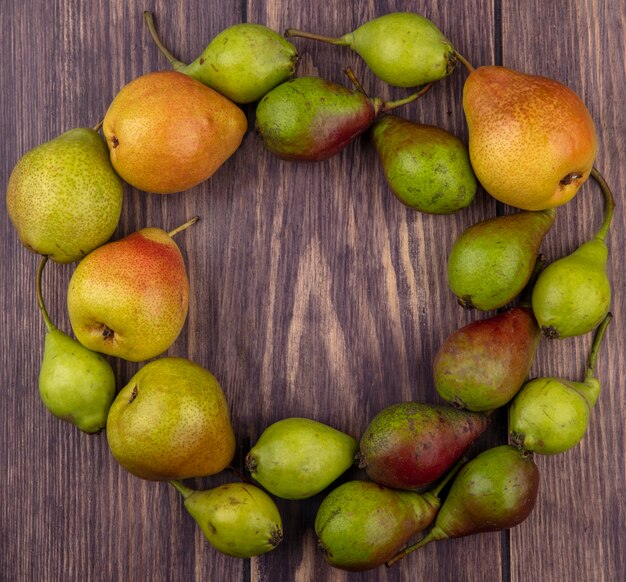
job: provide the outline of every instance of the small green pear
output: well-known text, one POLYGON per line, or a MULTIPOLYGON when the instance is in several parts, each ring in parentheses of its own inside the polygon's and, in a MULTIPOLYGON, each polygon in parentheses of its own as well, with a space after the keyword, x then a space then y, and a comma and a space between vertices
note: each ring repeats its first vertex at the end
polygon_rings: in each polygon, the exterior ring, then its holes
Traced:
POLYGON ((97 433, 105 427, 108 412, 115 395, 115 376, 109 363, 100 355, 87 349, 54 326, 49 317, 43 301, 41 286, 42 272, 49 257, 43 256, 37 274, 37 294, 39 306, 47 329, 43 359, 39 377, 39 392, 44 405, 54 416, 72 423, 85 433, 97 433))
POLYGON ((431 214, 450 214, 468 206, 474 198, 477 187, 477 182, 472 170, 467 149, 463 142, 445 130, 434 126, 422 125, 391 115, 383 115, 375 122, 370 131, 388 183, 392 191, 401 202, 414 209, 431 214))
POLYGON ((144 19, 154 41, 175 70, 188 75, 220 93, 236 103, 242 104, 251 103, 259 99, 276 86, 285 81, 294 74, 298 59, 296 48, 278 33, 263 25, 250 23, 240 23, 227 28, 216 35, 198 58, 188 65, 176 59, 162 43, 156 31, 152 13, 145 11, 144 19))
POLYGON ((406 12, 393 12, 367 22, 353 31, 338 38, 324 36, 294 29, 287 29, 285 36, 301 37, 342 46, 348 46, 363 58, 375 75, 390 85, 401 87, 412 87, 438 80, 450 74, 454 69, 456 62, 455 51, 451 44, 431 21, 418 14, 406 12))
POLYGON ((533 291, 532 302, 533 310, 544 335, 550 338, 563 338, 581 335, 590 332, 602 322, 609 310, 611 299, 611 287, 607 271, 608 250, 605 240, 609 230, 614 210, 614 200, 612 192, 599 172, 594 167, 590 173, 601 186, 605 200, 605 215, 603 223, 593 239, 583 244, 571 254, 550 264, 540 276, 533 291))
POLYGON ((576 382, 558 378, 537 378, 525 384, 512 402, 509 411, 509 423, 511 442, 518 447, 541 454, 556 454, 566 451, 578 444, 586 433, 589 423, 591 410, 595 406, 601 387, 599 380, 594 377, 595 360, 606 329, 613 316, 609 313, 597 330, 590 353, 587 369, 583 382, 576 382))
POLYGON ((78 128, 69 131, 27 152, 18 162, 12 172, 7 188, 6 200, 8 213, 23 245, 33 252, 49 256, 56 262, 69 263, 78 260, 108 240, 116 229, 121 213, 123 193, 122 182, 112 167, 106 145, 94 129, 78 128))
POLYGON ((106 431, 109 447, 116 460, 130 473, 147 480, 169 480, 206 476, 221 472, 231 461, 235 451, 235 438, 231 424, 228 403, 217 379, 208 370, 185 358, 166 357, 152 361, 141 368, 115 398, 107 417, 106 431))
POLYGON ((533 274, 542 240, 554 223, 556 214, 554 208, 537 212, 529 211, 487 219, 468 228, 460 234, 453 244, 448 258, 447 273, 449 286, 462 306, 469 309, 474 308, 485 311, 494 310, 504 306, 513 300, 525 287, 533 274))
POLYGON ((327 487, 349 468, 354 462, 358 447, 356 439, 325 424, 307 418, 287 418, 273 424, 265 430, 246 458, 246 465, 253 478, 274 495, 287 499, 303 499, 313 496, 327 487))
POLYGON ((169 482, 183 495, 185 508, 198 524, 211 545, 221 552, 233 557, 248 558, 266 553, 276 548, 283 539, 282 520, 278 509, 272 499, 260 489, 247 483, 230 483, 208 490, 192 490, 178 481, 174 480, 169 482))

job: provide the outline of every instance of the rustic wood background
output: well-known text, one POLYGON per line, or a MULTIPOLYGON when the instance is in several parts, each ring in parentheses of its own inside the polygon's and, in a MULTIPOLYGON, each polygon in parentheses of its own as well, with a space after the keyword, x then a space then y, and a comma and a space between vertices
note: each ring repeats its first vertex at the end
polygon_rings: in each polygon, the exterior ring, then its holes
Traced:
MULTIPOLYGON (((152 42, 142 22, 142 10, 153 9, 162 38, 178 57, 189 62, 223 27, 244 21, 263 23, 282 32, 288 25, 338 35, 389 11, 414 10, 432 19, 473 64, 500 64, 561 80, 582 95, 599 127, 600 143, 597 165, 615 190, 618 207, 610 239, 615 318, 597 364, 604 387, 583 444, 560 456, 536 459, 543 477, 537 509, 525 523, 512 530, 433 544, 393 568, 353 575, 329 568, 318 551, 312 525, 322 494, 306 502, 277 501, 284 518, 285 542, 272 553, 254 560, 231 559, 211 549, 169 485, 142 481, 122 471, 108 452, 105 435, 88 436, 50 416, 41 405, 36 387, 45 327, 36 307, 34 284, 37 258, 21 247, 5 213, 1 220, 3 328, 1 336, 0 475, 0 579, 10 581, 230 581, 415 580, 614 581, 626 578, 625 415, 624 289, 626 282, 622 261, 625 219, 621 207, 624 185, 625 3, 607 0, 551 1, 473 0, 449 2, 375 0, 319 2, 272 0, 165 1, 2 0, 0 11, 3 62, 0 72, 0 167, 3 186, 21 154, 69 129, 96 124, 119 89, 137 75, 169 67, 152 42)), ((126 186, 124 211, 115 238, 149 225, 168 229, 199 213, 203 220, 177 239, 187 260, 192 290, 188 325, 168 354, 190 357, 218 376, 229 399, 239 444, 238 463, 268 424, 288 416, 308 416, 359 436, 375 413, 386 406, 404 400, 439 401, 430 379, 433 355, 448 333, 480 316, 459 309, 445 283, 446 256, 457 233, 474 222, 507 211, 481 191, 471 207, 451 217, 426 216, 406 209, 389 192, 369 140, 362 139, 331 160, 315 164, 284 163, 265 152, 260 139, 251 128, 240 150, 207 182, 187 192, 169 196, 148 195, 126 186)), ((589 184, 562 210, 542 249, 550 259, 559 258, 593 235, 601 220, 602 208, 598 187, 589 184)), ((298 74, 316 74, 348 85, 341 68, 350 63, 372 95, 400 97, 406 93, 377 81, 351 51, 296 39, 302 58, 298 74)), ((411 119, 436 124, 467 138, 460 97, 466 73, 461 68, 401 114, 411 119)), ((579 377, 582 372, 591 335, 560 342, 542 341, 533 374, 579 377)), ((52 318, 67 332, 66 287, 74 266, 49 266, 45 295, 52 318)), ((506 440, 506 418, 502 412, 475 452, 506 440)), ((120 388, 141 365, 115 361, 120 388)), ((234 478, 229 473, 193 482, 207 488, 234 478)), ((344 479, 362 476, 355 468, 344 479)), ((246 108, 252 127, 254 106, 246 108)))

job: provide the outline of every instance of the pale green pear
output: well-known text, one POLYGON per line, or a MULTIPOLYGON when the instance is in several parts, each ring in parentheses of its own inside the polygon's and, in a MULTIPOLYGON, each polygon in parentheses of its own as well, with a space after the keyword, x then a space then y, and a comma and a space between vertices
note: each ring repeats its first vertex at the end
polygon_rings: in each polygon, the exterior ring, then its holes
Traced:
POLYGON ((120 218, 123 194, 122 181, 114 171, 110 161, 107 146, 94 129, 78 128, 69 131, 27 152, 17 163, 10 177, 7 189, 7 209, 11 220, 18 233, 21 242, 31 251, 48 256, 59 263, 69 263, 80 259, 92 250, 106 242, 112 235, 120 218))
POLYGON ((248 558, 266 553, 276 548, 283 538, 282 521, 279 511, 271 497, 259 488, 247 483, 230 483, 208 490, 192 490, 174 479, 170 483, 183 495, 185 508, 198 524, 211 545, 221 552, 234 557, 248 558))
POLYGON ((353 437, 322 423, 307 418, 287 418, 273 424, 265 430, 246 458, 246 465, 253 478, 272 494, 285 499, 304 499, 312 496, 321 491, 333 482, 353 464, 358 448, 358 443, 353 437))
POLYGON ((454 70, 456 59, 454 48, 434 23, 419 14, 406 12, 392 12, 364 23, 355 30, 338 38, 329 37, 293 29, 289 29, 285 32, 286 36, 296 36, 349 47, 361 56, 376 76, 391 85, 402 87, 412 87, 438 80, 448 75, 454 70))
POLYGON ((218 92, 236 103, 244 104, 257 101, 272 89, 289 78, 294 74, 298 59, 297 51, 293 45, 278 33, 263 25, 251 23, 239 23, 225 29, 215 36, 201 54, 191 64, 186 64, 176 59, 163 44, 156 31, 152 12, 145 11, 144 19, 154 41, 175 70, 190 76, 218 92))
POLYGON ((44 406, 55 416, 73 424, 86 433, 96 433, 104 428, 109 410, 115 396, 115 377, 109 362, 98 354, 89 350, 54 326, 49 317, 43 301, 41 286, 42 271, 48 258, 43 256, 37 275, 37 293, 39 305, 47 330, 42 365, 39 377, 39 391, 44 406))

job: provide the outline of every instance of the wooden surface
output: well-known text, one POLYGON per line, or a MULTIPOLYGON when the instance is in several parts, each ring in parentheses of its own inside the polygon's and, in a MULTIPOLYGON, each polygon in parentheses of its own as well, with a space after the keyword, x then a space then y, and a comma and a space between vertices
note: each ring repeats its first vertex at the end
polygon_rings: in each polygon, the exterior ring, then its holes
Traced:
MULTIPOLYGON (((96 125, 118 90, 137 75, 169 67, 150 40, 142 22, 142 9, 153 9, 164 41, 182 60, 194 59, 217 31, 240 21, 259 22, 281 31, 290 25, 340 35, 370 18, 395 10, 414 10, 430 18, 475 65, 496 63, 558 79, 579 92, 589 108, 601 135, 597 164, 615 191, 618 208, 609 240, 614 319, 597 365, 603 388, 586 440, 564 455, 536 459, 542 475, 539 503, 530 518, 514 530, 431 544, 394 568, 353 575, 329 568, 317 548, 312 525, 322 494, 305 502, 277 501, 284 519, 285 541, 272 553, 254 560, 231 559, 211 549, 169 485, 142 481, 124 472, 109 454, 104 434, 90 437, 52 417, 42 406, 36 386, 45 329, 36 307, 34 285, 37 258, 21 247, 5 212, 1 220, 3 325, 0 354, 0 579, 26 581, 231 581, 413 580, 614 581, 626 578, 626 565, 624 287, 622 193, 626 184, 624 165, 624 2, 473 0, 464 2, 382 1, 314 3, 282 0, 259 2, 233 0, 166 2, 52 0, 42 1, 3 0, 0 15, 3 63, 0 73, 0 168, 2 185, 23 152, 73 127, 96 125)), ((311 165, 282 162, 265 152, 259 137, 250 129, 240 150, 207 182, 187 192, 169 196, 148 195, 128 187, 116 239, 146 225, 171 228, 197 213, 203 220, 177 239, 187 261, 191 285, 190 316, 181 336, 167 354, 189 357, 208 368, 220 379, 230 404, 239 447, 237 464, 267 425, 284 417, 305 415, 360 437, 370 419, 385 406, 407 400, 438 402, 431 378, 433 356, 447 334, 480 316, 459 309, 445 281, 446 256, 457 233, 480 219, 507 211, 481 191, 469 209, 448 217, 427 216, 406 209, 389 193, 370 142, 361 139, 330 161, 311 165)), ((590 183, 562 210, 542 249, 551 260, 566 254, 593 234, 601 221, 600 190, 590 183)), ((357 56, 346 50, 295 39, 302 58, 298 74, 316 74, 347 85, 341 69, 349 63, 372 95, 400 97, 406 93, 375 80, 357 56)), ((460 68, 401 115, 443 127, 467 139, 460 94, 466 73, 460 68)), ((591 335, 559 342, 542 341, 532 375, 581 376, 591 335)), ((70 328, 65 303, 67 283, 75 266, 49 266, 45 294, 51 316, 67 332, 70 328)), ((500 412, 492 428, 474 447, 475 452, 506 440, 506 416, 500 412)), ((114 361, 120 389, 141 365, 114 361)), ((190 482, 208 488, 234 478, 227 473, 190 482)), ((354 468, 344 479, 364 476, 354 468)), ((254 106, 245 108, 252 126, 254 106)))

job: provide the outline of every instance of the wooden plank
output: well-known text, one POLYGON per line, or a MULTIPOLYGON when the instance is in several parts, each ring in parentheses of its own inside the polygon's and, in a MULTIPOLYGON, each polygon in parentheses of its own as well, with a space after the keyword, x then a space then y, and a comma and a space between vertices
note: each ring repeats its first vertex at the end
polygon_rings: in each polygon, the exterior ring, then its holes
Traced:
MULTIPOLYGON (((619 104, 626 88, 623 62, 616 56, 624 53, 625 8, 623 3, 599 2, 511 2, 506 0, 502 2, 503 26, 503 60, 505 66, 554 78, 574 89, 585 101, 597 125, 600 141, 596 165, 605 176, 617 197, 618 211, 608 242, 610 249, 609 269, 614 293, 612 310, 616 316, 599 357, 598 374, 604 389, 593 412, 588 434, 579 446, 559 456, 536 458, 542 474, 542 486, 536 514, 522 526, 511 531, 511 567, 513 580, 543 580, 594 581, 623 579, 626 570, 624 538, 626 511, 623 482, 626 471, 623 450, 626 435, 624 424, 626 401, 624 397, 624 291, 626 283, 620 252, 624 245, 624 218, 620 209, 626 178, 623 165, 617 162, 624 151, 625 116, 619 104)), ((602 219, 601 195, 598 186, 589 182, 571 203, 560 209, 556 225, 546 239, 544 250, 551 261, 568 253, 594 234, 602 219)), ((588 336, 556 342, 543 341, 533 374, 580 379, 592 337, 588 336)))
MULTIPOLYGON (((457 307, 445 283, 445 258, 457 232, 484 216, 496 214, 494 202, 481 192, 473 206, 453 217, 429 216, 405 209, 390 193, 370 142, 363 138, 329 161, 309 165, 281 162, 265 152, 256 140, 253 156, 261 163, 263 174, 282 176, 277 188, 272 190, 261 180, 251 193, 263 221, 271 217, 271 226, 258 224, 265 238, 256 248, 259 265, 270 265, 268 274, 258 276, 263 295, 268 297, 270 314, 260 313, 266 332, 259 345, 262 361, 259 383, 252 383, 263 395, 264 408, 259 412, 253 400, 246 400, 238 413, 249 428, 252 443, 270 422, 286 416, 308 416, 359 436, 376 413, 387 405, 406 400, 438 402, 431 380, 433 354, 451 331, 475 317, 457 307)), ((329 568, 317 548, 312 525, 323 494, 305 502, 283 504, 287 541, 274 552, 252 561, 252 579, 260 581, 373 579, 380 580, 419 579, 496 579, 501 570, 499 534, 430 546, 389 571, 383 568, 358 576, 329 568)), ((248 2, 248 19, 281 30, 288 27, 303 28, 334 36, 350 31, 363 22, 392 10, 412 10, 431 18, 462 52, 480 62, 493 60, 493 8, 491 2, 469 2, 465 8, 477 30, 451 6, 421 2, 370 2, 334 3, 332 11, 323 5, 301 5, 280 1, 264 4, 248 2)), ((299 75, 317 75, 347 85, 342 68, 351 65, 370 94, 396 98, 407 93, 376 80, 357 55, 347 49, 293 39, 301 54, 299 75)), ((465 74, 461 68, 416 103, 397 113, 404 117, 442 126, 459 135, 466 135, 460 97, 465 74)), ((477 447, 485 447, 498 440, 498 423, 477 447)), ((245 284, 241 269, 230 269, 231 274, 245 284)), ((353 471, 344 478, 364 478, 363 473, 353 471)))

